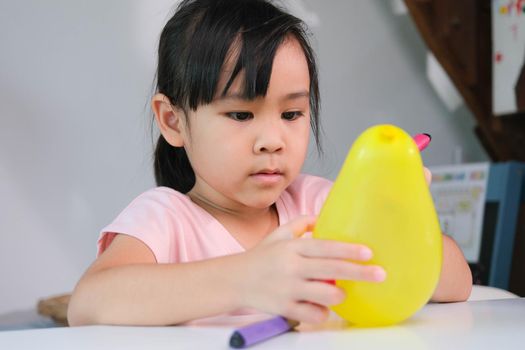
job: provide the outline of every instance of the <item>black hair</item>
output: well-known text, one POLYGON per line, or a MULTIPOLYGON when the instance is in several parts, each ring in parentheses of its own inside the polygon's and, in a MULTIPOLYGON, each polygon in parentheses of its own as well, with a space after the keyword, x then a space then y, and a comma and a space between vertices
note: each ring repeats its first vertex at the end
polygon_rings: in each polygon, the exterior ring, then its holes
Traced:
MULTIPOLYGON (((231 55, 232 48, 238 49, 235 59, 234 69, 222 93, 224 95, 239 73, 244 73, 242 97, 250 100, 267 94, 274 56, 278 48, 289 35, 293 36, 301 46, 305 55, 309 71, 310 81, 310 123, 318 151, 321 151, 318 118, 320 101, 316 63, 313 51, 309 43, 306 26, 301 20, 293 16, 266 0, 184 0, 178 6, 175 13, 167 23, 161 34, 159 44, 156 91, 165 95, 172 105, 184 111, 186 116, 188 109, 195 111, 199 106, 211 103, 217 93, 217 86, 225 60, 231 55)), ((185 151, 183 147, 173 147, 160 134, 154 153, 154 168, 157 185, 170 187, 185 194, 195 185, 195 175, 185 151)))

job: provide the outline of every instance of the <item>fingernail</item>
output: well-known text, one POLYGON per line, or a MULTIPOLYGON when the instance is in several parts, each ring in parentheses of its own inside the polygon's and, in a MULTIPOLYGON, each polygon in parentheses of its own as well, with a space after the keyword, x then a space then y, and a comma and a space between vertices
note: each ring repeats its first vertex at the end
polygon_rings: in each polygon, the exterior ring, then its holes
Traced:
POLYGON ((362 248, 359 253, 360 258, 364 260, 368 260, 371 259, 373 254, 371 250, 367 248, 362 248))
POLYGON ((375 268, 375 270, 373 273, 373 277, 374 281, 381 282, 385 280, 386 278, 386 271, 383 269, 379 267, 377 268, 375 268))

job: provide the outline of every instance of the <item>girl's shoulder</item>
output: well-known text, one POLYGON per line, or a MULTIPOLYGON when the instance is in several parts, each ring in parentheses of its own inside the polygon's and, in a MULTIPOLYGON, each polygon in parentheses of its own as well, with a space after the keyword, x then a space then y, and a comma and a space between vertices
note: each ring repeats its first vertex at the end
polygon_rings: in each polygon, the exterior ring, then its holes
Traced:
POLYGON ((129 204, 120 214, 116 220, 124 219, 124 221, 131 219, 138 221, 143 221, 149 223, 157 221, 164 224, 168 224, 173 227, 177 226, 181 228, 187 226, 196 221, 206 224, 213 220, 209 213, 192 201, 190 197, 180 192, 168 187, 155 187, 144 192, 139 195, 133 200, 129 204))
POLYGON ((169 187, 160 186, 158 187, 154 187, 143 192, 136 197, 135 200, 143 198, 155 198, 160 200, 175 199, 180 201, 184 201, 187 197, 186 195, 169 187))
POLYGON ((333 182, 325 178, 313 175, 305 174, 300 174, 288 188, 289 191, 312 191, 314 192, 328 190, 332 187, 333 182))
POLYGON ((313 200, 317 198, 322 197, 324 201, 333 184, 333 182, 327 179, 320 177, 312 175, 306 174, 300 174, 285 191, 288 195, 297 200, 313 200))
POLYGON ((317 215, 319 212, 333 184, 330 180, 317 176, 305 174, 300 174, 287 188, 280 197, 280 201, 291 218, 297 215, 317 215))
POLYGON ((206 213, 194 204, 189 197, 168 187, 156 187, 142 193, 129 203, 112 222, 101 230, 98 243, 98 254, 100 255, 111 243, 116 234, 126 234, 134 237, 144 242, 154 253, 158 262, 172 262, 180 257, 179 250, 188 248, 179 242, 184 241, 183 234, 189 235, 193 222, 205 223, 210 220, 206 213))
POLYGON ((142 211, 155 210, 161 210, 163 216, 168 212, 175 212, 179 215, 185 213, 197 214, 201 212, 197 206, 187 195, 168 187, 154 187, 142 193, 132 200, 124 211, 135 208, 142 211))

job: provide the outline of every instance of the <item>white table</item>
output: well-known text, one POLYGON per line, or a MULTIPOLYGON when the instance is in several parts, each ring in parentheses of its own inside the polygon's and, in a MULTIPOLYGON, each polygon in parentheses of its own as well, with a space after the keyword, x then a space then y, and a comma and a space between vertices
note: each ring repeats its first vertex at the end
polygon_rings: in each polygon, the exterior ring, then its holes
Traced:
MULTIPOLYGON (((363 329, 345 327, 343 321, 332 319, 319 326, 301 326, 298 332, 290 332, 253 346, 253 349, 323 349, 451 349, 525 349, 525 298, 508 299, 477 301, 446 304, 428 304, 409 320, 397 326, 363 329)), ((127 350, 142 349, 228 349, 228 339, 234 327, 129 327, 89 326, 72 328, 57 328, 0 332, 0 349, 123 349, 127 350)))

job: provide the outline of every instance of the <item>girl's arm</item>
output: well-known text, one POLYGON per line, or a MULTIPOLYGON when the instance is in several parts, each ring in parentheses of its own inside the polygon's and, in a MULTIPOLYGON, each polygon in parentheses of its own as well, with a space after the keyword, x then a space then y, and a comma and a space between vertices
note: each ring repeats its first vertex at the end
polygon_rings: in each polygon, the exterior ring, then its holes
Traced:
POLYGON ((443 260, 440 278, 431 300, 437 302, 448 302, 463 301, 467 300, 470 295, 472 287, 472 276, 471 271, 460 249, 452 238, 446 235, 443 235, 443 260))
POLYGON ((384 272, 380 267, 349 262, 348 260, 366 261, 371 258, 371 251, 364 246, 340 242, 293 238, 313 229, 315 218, 301 217, 280 227, 254 248, 244 253, 190 263, 170 264, 157 264, 153 254, 146 245, 136 238, 124 235, 117 235, 109 247, 88 270, 76 287, 69 305, 68 320, 71 325, 102 324, 135 325, 171 325, 228 312, 247 307, 274 314, 278 314, 300 321, 315 323, 323 321, 328 315, 327 305, 334 305, 343 301, 346 294, 338 287, 321 280, 342 279, 364 280, 379 283, 384 277, 384 272))
MULTIPOLYGON (((453 239, 448 236, 443 234, 443 257, 442 268, 438 284, 430 301, 442 302, 465 301, 470 295, 472 287, 472 275, 469 267, 464 257, 462 252, 453 239)), ((424 173, 428 186, 431 182, 432 175, 429 169, 425 167, 424 173)))
POLYGON ((118 234, 109 247, 93 264, 78 283, 73 293, 68 309, 68 320, 71 326, 91 324, 136 325, 169 325, 233 310, 238 306, 238 290, 234 276, 237 256, 233 256, 188 264, 158 264, 151 250, 142 242, 134 237, 118 234))

